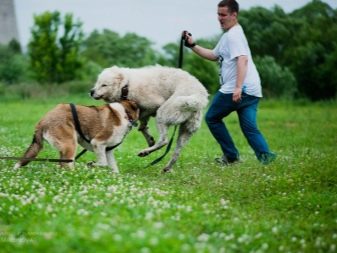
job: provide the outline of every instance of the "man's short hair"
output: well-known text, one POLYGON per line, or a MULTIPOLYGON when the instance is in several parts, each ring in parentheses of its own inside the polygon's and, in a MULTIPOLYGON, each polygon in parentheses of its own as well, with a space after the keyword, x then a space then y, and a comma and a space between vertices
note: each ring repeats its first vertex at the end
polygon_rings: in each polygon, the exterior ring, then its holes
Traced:
POLYGON ((227 7, 230 13, 237 12, 235 13, 239 13, 239 4, 235 1, 237 0, 223 0, 218 3, 218 7, 227 7))

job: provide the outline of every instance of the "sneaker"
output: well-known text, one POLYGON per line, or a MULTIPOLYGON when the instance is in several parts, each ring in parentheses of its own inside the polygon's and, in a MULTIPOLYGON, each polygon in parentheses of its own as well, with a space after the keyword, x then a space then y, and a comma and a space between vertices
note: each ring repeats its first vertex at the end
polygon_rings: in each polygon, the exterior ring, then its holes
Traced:
POLYGON ((215 158, 215 162, 219 165, 224 166, 228 166, 233 165, 240 162, 239 158, 232 159, 228 159, 226 156, 222 156, 222 157, 215 158))
POLYGON ((277 155, 275 153, 269 152, 271 153, 261 153, 258 158, 258 160, 259 160, 261 164, 266 165, 270 164, 271 163, 276 159, 277 155))

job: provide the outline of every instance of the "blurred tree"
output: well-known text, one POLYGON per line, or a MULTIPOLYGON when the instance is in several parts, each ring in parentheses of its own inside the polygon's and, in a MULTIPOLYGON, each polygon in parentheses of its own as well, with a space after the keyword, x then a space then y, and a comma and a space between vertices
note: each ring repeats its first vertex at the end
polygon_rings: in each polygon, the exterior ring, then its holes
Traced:
POLYGON ((295 77, 297 81, 299 94, 313 100, 335 98, 337 94, 337 80, 331 77, 335 71, 333 65, 337 61, 335 52, 336 48, 337 28, 337 10, 333 10, 329 5, 319 0, 313 0, 313 1, 290 14, 285 14, 283 10, 277 6, 270 11, 261 7, 254 8, 240 13, 240 22, 244 28, 254 56, 273 56, 277 64, 283 67, 288 67, 295 77))
POLYGON ((290 69, 294 72, 299 84, 299 91, 305 96, 313 100, 327 99, 336 98, 337 92, 337 79, 331 77, 336 76, 336 68, 337 56, 336 52, 337 46, 336 40, 337 36, 337 10, 332 9, 329 5, 318 0, 314 0, 302 8, 295 11, 291 14, 291 18, 301 21, 302 25, 300 30, 293 34, 293 39, 292 46, 284 53, 284 62, 288 62, 290 69))
POLYGON ((0 45, 0 81, 8 84, 12 84, 20 81, 26 77, 27 73, 28 66, 26 57, 21 53, 21 49, 20 45, 17 41, 13 40, 6 45, 0 45))
POLYGON ((56 12, 46 12, 40 15, 34 16, 34 25, 32 29, 32 38, 28 46, 32 70, 34 71, 36 79, 40 82, 45 83, 60 83, 75 79, 77 70, 81 68, 82 64, 80 56, 80 51, 83 35, 81 28, 82 25, 79 21, 75 23, 72 14, 65 14, 63 21, 59 12, 55 11, 56 12), (61 31, 64 34, 60 35, 61 31))
POLYGON ((261 78, 261 81, 263 89, 263 93, 266 98, 280 98, 293 99, 297 91, 297 83, 295 78, 293 74, 287 67, 283 67, 276 63, 275 59, 271 56, 265 56, 261 57, 257 57, 255 60, 256 65, 261 78))
POLYGON ((120 37, 118 33, 106 29, 101 32, 93 31, 85 41, 85 48, 83 53, 85 57, 97 63, 103 67, 108 67, 115 65, 129 67, 138 67, 156 64, 158 59, 158 54, 155 50, 151 48, 152 43, 146 38, 139 36, 134 33, 128 33, 120 37))
POLYGON ((265 55, 272 55, 275 59, 279 60, 281 58, 284 51, 289 45, 289 37, 292 31, 288 23, 290 22, 288 17, 280 7, 276 6, 273 10, 269 10, 262 7, 256 7, 252 8, 248 11, 241 11, 239 18, 249 42, 251 50, 254 55, 264 56, 265 55))

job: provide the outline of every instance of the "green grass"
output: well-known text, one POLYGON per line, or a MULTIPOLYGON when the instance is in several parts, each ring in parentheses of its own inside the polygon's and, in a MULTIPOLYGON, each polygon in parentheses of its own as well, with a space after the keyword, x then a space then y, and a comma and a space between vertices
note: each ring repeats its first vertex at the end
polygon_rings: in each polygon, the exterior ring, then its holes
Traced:
MULTIPOLYGON (((145 141, 138 131, 133 130, 115 153, 121 173, 115 176, 106 168, 87 168, 86 163, 94 159, 93 154, 86 154, 73 170, 61 169, 55 164, 33 162, 18 171, 13 170, 14 161, 0 160, 0 246, 1 252, 177 252, 337 252, 337 102, 309 104, 262 101, 259 111, 259 126, 270 146, 278 155, 277 160, 268 166, 260 165, 240 131, 235 113, 231 115, 226 122, 241 153, 242 163, 229 167, 220 167, 213 163, 214 158, 220 155, 220 150, 204 123, 185 148, 172 173, 162 174, 161 170, 168 158, 160 164, 149 168, 144 167, 160 155, 164 149, 145 158, 136 157, 137 152, 146 146, 145 141)), ((30 100, 0 102, 0 156, 21 156, 30 143, 36 122, 58 102, 72 102, 90 105, 100 103, 87 98, 73 97, 40 101, 30 100)), ((46 144, 45 149, 39 156, 57 158, 57 153, 46 144)), ((151 128, 154 133, 156 128, 151 121, 151 128)))

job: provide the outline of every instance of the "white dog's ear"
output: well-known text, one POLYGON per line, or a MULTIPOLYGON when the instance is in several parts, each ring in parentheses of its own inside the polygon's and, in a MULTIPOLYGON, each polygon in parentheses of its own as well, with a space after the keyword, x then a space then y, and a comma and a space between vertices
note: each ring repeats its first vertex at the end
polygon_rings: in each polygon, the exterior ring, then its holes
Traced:
POLYGON ((120 82, 118 83, 122 83, 124 79, 124 75, 122 73, 118 73, 118 76, 117 74, 116 79, 120 82))

